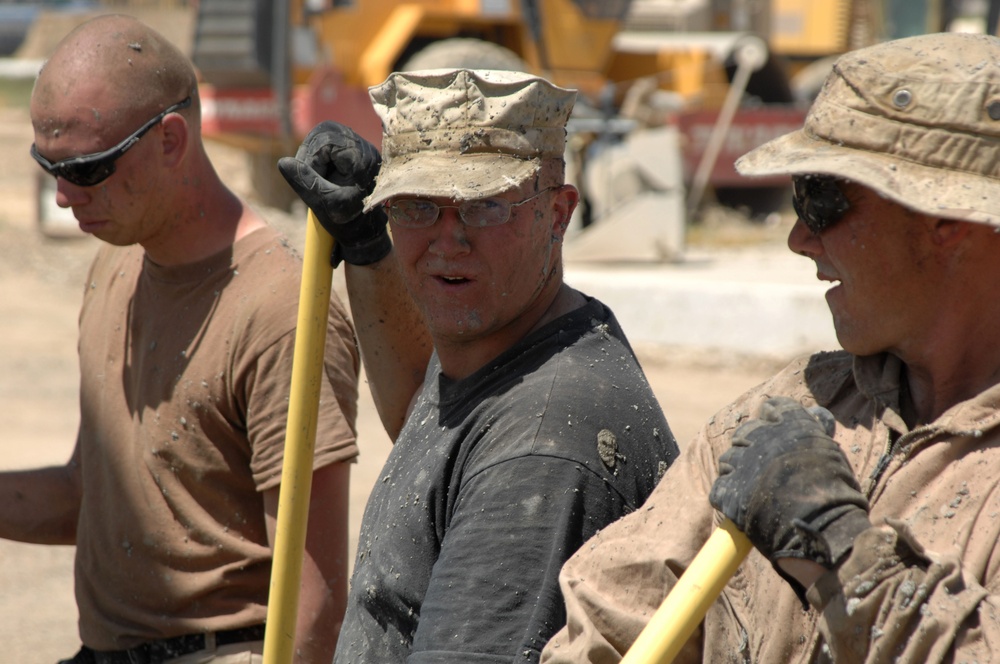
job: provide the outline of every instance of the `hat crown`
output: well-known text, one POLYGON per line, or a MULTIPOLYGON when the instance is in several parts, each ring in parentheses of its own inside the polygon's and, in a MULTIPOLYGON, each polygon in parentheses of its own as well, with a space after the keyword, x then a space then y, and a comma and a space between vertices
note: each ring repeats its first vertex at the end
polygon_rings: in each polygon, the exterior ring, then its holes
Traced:
MULTIPOLYGON (((1000 39, 985 35, 954 33, 940 33, 902 39, 848 53, 838 59, 811 111, 811 117, 829 112, 840 113, 847 109, 919 128, 976 134, 981 138, 1000 137, 1000 39)), ((936 150, 932 145, 928 145, 929 154, 936 150)), ((858 127, 856 133, 860 135, 864 128, 858 127)))
POLYGON ((849 52, 838 59, 808 113, 803 128, 770 141, 736 160, 736 170, 745 175, 822 173, 855 181, 910 209, 931 216, 1000 225, 1000 67, 1000 38, 982 34, 935 33, 896 40, 849 52))
MULTIPOLYGON (((560 88, 539 77, 520 72, 485 70, 455 69, 393 73, 384 83, 371 89, 370 94, 377 112, 382 121, 385 135, 395 146, 401 143, 390 139, 414 134, 421 135, 412 146, 403 140, 402 149, 437 150, 460 149, 474 140, 474 136, 466 136, 461 133, 482 130, 511 132, 525 136, 535 133, 553 132, 565 142, 565 128, 576 97, 575 91, 560 88)), ((553 150, 552 139, 541 145, 499 146, 496 151, 513 151, 524 156, 545 156, 553 150)), ((559 156, 563 152, 556 146, 559 156)))
POLYGON ((493 196, 518 187, 539 173, 543 159, 563 158, 566 144, 566 127, 577 92, 561 88, 540 77, 521 72, 463 69, 394 72, 384 83, 370 89, 370 95, 383 126, 382 163, 375 188, 366 201, 366 210, 394 196, 408 196, 471 199, 493 196))

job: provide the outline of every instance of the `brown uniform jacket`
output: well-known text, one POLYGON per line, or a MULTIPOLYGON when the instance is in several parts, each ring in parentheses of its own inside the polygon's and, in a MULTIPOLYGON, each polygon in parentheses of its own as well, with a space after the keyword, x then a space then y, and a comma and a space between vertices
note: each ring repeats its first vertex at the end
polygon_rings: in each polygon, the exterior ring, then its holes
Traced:
POLYGON ((808 592, 808 611, 762 555, 752 551, 676 662, 758 662, 779 664, 805 662, 988 662, 1000 660, 1000 385, 950 409, 934 422, 909 431, 897 412, 901 363, 892 356, 857 358, 838 351, 799 360, 716 415, 674 463, 643 508, 615 523, 590 540, 562 569, 561 583, 568 610, 568 624, 546 647, 541 662, 616 662, 631 645, 671 587, 721 520, 706 497, 717 474, 717 458, 730 444, 731 432, 770 396, 788 395, 807 405, 826 406, 837 418, 835 438, 844 450, 870 502, 872 527, 857 538, 854 550, 837 572, 826 573, 808 592))

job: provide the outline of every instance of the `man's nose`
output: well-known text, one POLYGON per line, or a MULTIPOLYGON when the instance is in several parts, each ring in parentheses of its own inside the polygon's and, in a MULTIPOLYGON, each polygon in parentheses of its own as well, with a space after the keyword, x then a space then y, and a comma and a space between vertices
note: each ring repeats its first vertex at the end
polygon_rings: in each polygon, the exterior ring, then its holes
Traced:
POLYGON ((795 253, 809 257, 817 256, 822 250, 822 244, 818 236, 808 229, 804 222, 798 218, 790 230, 787 242, 789 249, 795 253))
POLYGON ((60 177, 57 177, 55 195, 57 205, 62 208, 69 208, 75 205, 78 205, 88 200, 90 195, 89 188, 76 185, 60 177))
POLYGON ((465 253, 469 248, 467 229, 460 216, 458 209, 454 207, 442 206, 439 211, 439 216, 432 228, 435 232, 431 247, 440 254, 465 253))

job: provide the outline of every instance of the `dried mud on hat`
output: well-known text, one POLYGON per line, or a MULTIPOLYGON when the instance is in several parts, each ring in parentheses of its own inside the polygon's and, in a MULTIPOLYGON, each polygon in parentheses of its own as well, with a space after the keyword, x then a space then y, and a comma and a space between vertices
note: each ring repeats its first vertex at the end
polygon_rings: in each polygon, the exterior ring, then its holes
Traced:
POLYGON ((366 201, 366 212, 394 196, 442 197, 459 200, 489 197, 517 187, 538 173, 542 159, 564 156, 567 123, 577 92, 561 88, 537 76, 518 72, 458 69, 392 73, 384 83, 369 90, 376 111, 383 123, 382 164, 375 188, 366 201))
POLYGON ((847 53, 838 59, 806 118, 803 129, 775 139, 738 159, 735 166, 741 174, 753 176, 816 173, 828 174, 858 182, 911 209, 928 215, 1000 226, 1000 38, 975 34, 940 33, 901 39, 847 53))

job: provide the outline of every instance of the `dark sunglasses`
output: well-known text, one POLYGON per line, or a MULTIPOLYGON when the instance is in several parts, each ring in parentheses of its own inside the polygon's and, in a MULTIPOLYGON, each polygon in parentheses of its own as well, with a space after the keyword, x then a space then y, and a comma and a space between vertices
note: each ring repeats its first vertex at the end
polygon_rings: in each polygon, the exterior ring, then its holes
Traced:
POLYGON ((829 175, 809 174, 793 176, 792 181, 793 193, 792 200, 794 211, 812 233, 817 235, 836 224, 850 208, 850 204, 838 185, 839 179, 829 175))
POLYGON ((189 96, 180 102, 168 107, 117 145, 105 151, 70 158, 53 163, 39 154, 35 144, 31 145, 30 154, 46 173, 58 178, 62 178, 75 185, 85 187, 97 185, 115 172, 115 161, 123 155, 150 130, 162 121, 165 116, 173 112, 189 107, 193 99, 189 96))

